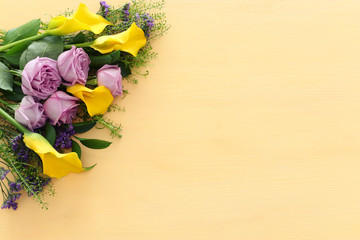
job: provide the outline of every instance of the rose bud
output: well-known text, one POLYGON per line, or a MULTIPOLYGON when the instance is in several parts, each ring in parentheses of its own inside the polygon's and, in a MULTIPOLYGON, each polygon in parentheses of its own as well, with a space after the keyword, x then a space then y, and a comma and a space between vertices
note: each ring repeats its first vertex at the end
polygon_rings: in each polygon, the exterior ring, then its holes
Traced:
POLYGON ((22 100, 18 109, 15 110, 15 120, 21 124, 27 127, 32 131, 33 131, 33 129, 39 128, 45 125, 47 118, 44 113, 44 108, 42 104, 38 102, 35 102, 34 98, 31 96, 25 96, 22 100))
POLYGON ((77 102, 79 99, 75 97, 69 95, 62 91, 57 91, 47 99, 44 103, 44 108, 46 116, 50 119, 50 123, 53 125, 68 124, 72 122, 72 121, 76 116, 79 104, 77 102))
POLYGON ((60 54, 58 58, 58 66, 60 74, 66 82, 64 84, 68 86, 72 86, 77 83, 82 84, 80 85, 85 85, 88 75, 90 62, 91 62, 89 57, 86 53, 82 48, 77 48, 73 45, 71 49, 60 54))
POLYGON ((97 75, 98 85, 100 86, 104 86, 109 89, 114 97, 122 94, 122 86, 121 82, 122 80, 121 69, 116 65, 108 65, 106 64, 101 68, 97 71, 97 75))
POLYGON ((38 57, 30 61, 26 64, 23 70, 22 75, 22 90, 24 94, 33 96, 40 99, 45 99, 52 94, 57 90, 61 83, 61 78, 59 72, 57 68, 57 64, 55 60, 45 57, 38 57))

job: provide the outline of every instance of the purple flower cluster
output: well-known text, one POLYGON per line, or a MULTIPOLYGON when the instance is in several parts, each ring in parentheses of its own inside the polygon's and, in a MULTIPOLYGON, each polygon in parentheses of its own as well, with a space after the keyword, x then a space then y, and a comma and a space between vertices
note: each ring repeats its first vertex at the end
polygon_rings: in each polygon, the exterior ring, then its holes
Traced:
POLYGON ((11 182, 10 180, 9 184, 9 188, 11 192, 17 192, 21 191, 22 187, 21 186, 21 182, 17 181, 15 182, 11 182))
POLYGON ((8 183, 9 187, 9 190, 7 198, 3 203, 1 207, 1 209, 8 209, 13 208, 11 209, 16 210, 18 206, 18 203, 15 201, 18 200, 20 198, 21 194, 16 192, 22 191, 20 190, 22 189, 21 185, 21 182, 19 181, 13 182, 9 181, 8 183))
POLYGON ((150 35, 151 30, 154 26, 154 19, 147 13, 141 16, 143 20, 145 23, 145 33, 146 37, 149 37, 150 35))
POLYGON ((25 146, 22 140, 23 133, 11 140, 12 144, 12 149, 17 156, 17 160, 21 162, 29 162, 30 156, 29 157, 30 151, 30 149, 25 146))
POLYGON ((122 10, 123 16, 122 15, 122 20, 126 22, 129 21, 129 17, 130 13, 129 14, 130 3, 126 3, 123 8, 122 10))
POLYGON ((9 170, 4 169, 6 168, 0 167, 0 168, 0 179, 1 181, 5 179, 6 175, 11 171, 9 170))
POLYGON ((155 20, 149 15, 151 14, 146 13, 140 16, 137 12, 135 15, 135 22, 144 32, 146 37, 148 38, 150 35, 151 29, 154 27, 155 23, 154 25, 155 20))
POLYGON ((108 13, 110 6, 111 5, 106 4, 106 1, 100 1, 100 4, 104 12, 104 16, 102 17, 106 17, 108 13))
POLYGON ((73 125, 71 124, 67 124, 69 125, 63 125, 56 127, 56 137, 55 141, 54 148, 58 150, 62 149, 71 148, 72 144, 71 140, 71 136, 75 135, 75 131, 73 125))
POLYGON ((16 210, 18 206, 18 203, 15 201, 18 200, 20 198, 21 194, 19 193, 12 193, 14 194, 10 194, 3 204, 2 203, 1 209, 6 209, 6 208, 8 209, 13 208, 11 209, 16 210))

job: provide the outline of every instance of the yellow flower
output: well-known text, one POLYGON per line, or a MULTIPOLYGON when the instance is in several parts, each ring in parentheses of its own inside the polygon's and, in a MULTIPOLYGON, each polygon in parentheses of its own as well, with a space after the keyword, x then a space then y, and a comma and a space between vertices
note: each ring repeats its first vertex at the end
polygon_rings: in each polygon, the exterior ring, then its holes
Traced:
POLYGON ((79 173, 85 171, 82 166, 82 164, 78 156, 75 152, 71 152, 66 154, 62 154, 56 151, 46 139, 40 134, 31 132, 24 133, 24 142, 26 146, 36 152, 40 157, 43 163, 43 173, 50 177, 60 178, 70 173, 79 173))
POLYGON ((124 51, 129 53, 136 57, 139 49, 146 45, 146 38, 144 33, 142 29, 138 27, 134 22, 130 28, 125 31, 115 35, 107 36, 102 36, 96 39, 90 47, 91 47, 103 54, 118 50, 124 51))
POLYGON ((112 102, 114 98, 110 90, 103 86, 99 86, 97 87, 93 90, 79 84, 75 84, 74 86, 67 87, 67 91, 75 96, 79 98, 86 104, 89 115, 92 116, 105 113, 112 102))
POLYGON ((113 25, 98 14, 93 13, 87 8, 85 4, 80 4, 78 9, 72 18, 67 18, 63 16, 58 16, 50 20, 49 25, 47 32, 52 35, 64 35, 72 33, 78 31, 83 30, 87 30, 91 31, 96 34, 98 34, 102 32, 104 28, 108 25, 113 25))

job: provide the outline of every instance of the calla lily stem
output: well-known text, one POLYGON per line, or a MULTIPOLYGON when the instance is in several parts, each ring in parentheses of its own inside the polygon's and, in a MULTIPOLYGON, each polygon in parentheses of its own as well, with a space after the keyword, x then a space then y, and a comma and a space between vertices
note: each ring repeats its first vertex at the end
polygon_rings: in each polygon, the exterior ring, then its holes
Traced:
POLYGON ((72 46, 74 46, 78 48, 84 47, 88 47, 92 45, 94 42, 93 40, 93 42, 79 43, 78 44, 64 45, 64 49, 71 49, 72 46))
POLYGON ((8 49, 12 48, 12 47, 17 45, 18 44, 23 43, 28 41, 32 41, 40 39, 50 35, 48 32, 46 32, 33 36, 16 41, 0 47, 0 52, 3 52, 8 49))
POLYGON ((6 119, 6 120, 20 131, 23 133, 30 133, 31 131, 27 129, 19 123, 12 117, 0 107, 0 115, 6 119))

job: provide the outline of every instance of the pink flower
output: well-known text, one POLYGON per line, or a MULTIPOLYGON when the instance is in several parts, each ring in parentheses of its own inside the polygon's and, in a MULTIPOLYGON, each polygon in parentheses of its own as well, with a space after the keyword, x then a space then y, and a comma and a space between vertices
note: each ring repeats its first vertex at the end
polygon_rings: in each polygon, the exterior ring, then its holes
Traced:
POLYGON ((101 68, 97 71, 97 75, 98 83, 99 86, 104 86, 109 89, 114 97, 122 94, 122 86, 121 82, 122 80, 121 69, 116 65, 108 65, 106 64, 101 68))
POLYGON ((37 102, 35 102, 34 98, 31 96, 25 96, 22 100, 18 109, 15 110, 15 120, 19 122, 21 124, 27 127, 32 131, 33 131, 33 129, 39 128, 45 125, 47 118, 44 113, 44 108, 42 104, 37 102))
POLYGON ((40 99, 45 99, 52 94, 57 90, 61 83, 61 78, 59 72, 57 68, 57 64, 55 60, 45 57, 38 57, 30 61, 26 64, 22 73, 22 90, 24 94, 29 95, 36 97, 40 99))
POLYGON ((77 101, 79 100, 78 98, 71 96, 62 91, 57 91, 47 99, 44 103, 44 108, 46 116, 50 119, 50 123, 53 125, 67 124, 72 122, 72 121, 76 116, 77 111, 78 107, 77 101))
POLYGON ((80 85, 85 85, 88 75, 90 62, 91 62, 89 57, 86 53, 82 48, 77 48, 73 45, 71 49, 60 54, 58 58, 58 66, 61 77, 66 81, 65 85, 72 86, 77 83, 82 84, 80 85))

